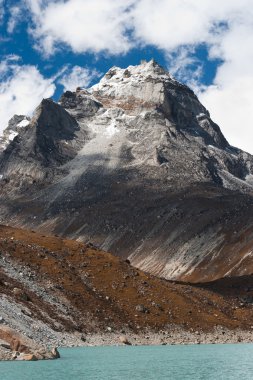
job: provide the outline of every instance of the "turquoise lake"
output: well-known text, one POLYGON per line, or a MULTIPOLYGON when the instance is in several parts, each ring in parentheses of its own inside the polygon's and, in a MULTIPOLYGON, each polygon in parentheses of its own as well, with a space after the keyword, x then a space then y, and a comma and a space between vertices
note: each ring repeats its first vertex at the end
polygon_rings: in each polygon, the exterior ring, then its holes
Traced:
POLYGON ((0 362, 0 380, 6 380, 124 380, 132 380, 147 379, 158 380, 162 379, 183 380, 211 379, 220 380, 238 379, 243 380, 253 380, 253 344, 232 344, 230 345, 200 345, 178 346, 143 346, 133 347, 129 346, 113 347, 93 347, 60 349, 61 359, 50 361, 26 362, 0 362))

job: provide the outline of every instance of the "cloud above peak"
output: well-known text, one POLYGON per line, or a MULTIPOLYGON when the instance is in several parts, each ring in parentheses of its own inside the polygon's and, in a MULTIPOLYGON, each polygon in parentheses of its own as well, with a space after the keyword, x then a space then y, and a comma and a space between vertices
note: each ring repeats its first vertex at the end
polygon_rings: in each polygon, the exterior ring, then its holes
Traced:
MULTIPOLYGON (((35 40, 41 49, 50 56, 58 46, 66 45, 76 53, 92 52, 96 53, 103 52, 111 54, 118 54, 126 52, 133 47, 150 44, 166 51, 172 51, 180 46, 191 45, 208 44, 212 50, 211 54, 220 56, 223 52, 219 48, 221 39, 230 31, 247 24, 252 24, 252 0, 224 0, 215 7, 212 0, 186 0, 182 1, 176 0, 130 0, 56 0, 52 1, 44 0, 26 0, 26 5, 31 13, 33 22, 32 32, 35 40)), ((17 5, 14 12, 19 13, 17 5)))
POLYGON ((32 32, 37 42, 37 47, 48 55, 53 54, 55 50, 63 43, 76 53, 91 52, 96 53, 103 52, 111 54, 118 54, 127 52, 131 47, 131 43, 127 34, 130 24, 130 13, 129 8, 133 5, 134 1, 130 0, 76 0, 45 2, 38 0, 26 0, 32 14, 33 24, 32 32))

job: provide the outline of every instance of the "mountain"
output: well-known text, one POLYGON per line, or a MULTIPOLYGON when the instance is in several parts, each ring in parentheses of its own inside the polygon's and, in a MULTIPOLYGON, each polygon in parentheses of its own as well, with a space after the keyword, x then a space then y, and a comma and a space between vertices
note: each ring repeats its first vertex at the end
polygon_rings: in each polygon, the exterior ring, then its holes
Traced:
POLYGON ((86 90, 78 88, 75 92, 65 91, 58 103, 44 98, 28 125, 19 128, 16 136, 6 143, 0 156, 1 196, 0 218, 3 223, 15 226, 31 228, 47 233, 54 233, 86 242, 90 242, 123 258, 129 258, 131 264, 152 274, 167 278, 194 282, 209 281, 226 276, 248 275, 253 273, 252 255, 253 249, 253 156, 229 145, 217 124, 212 121, 208 112, 189 88, 177 81, 153 60, 123 69, 113 66, 97 84, 86 90))

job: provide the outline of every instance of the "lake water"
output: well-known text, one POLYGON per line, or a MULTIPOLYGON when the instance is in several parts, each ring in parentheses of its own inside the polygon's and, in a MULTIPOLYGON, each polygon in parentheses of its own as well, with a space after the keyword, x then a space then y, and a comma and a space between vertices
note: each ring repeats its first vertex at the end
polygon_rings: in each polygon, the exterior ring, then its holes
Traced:
POLYGON ((111 347, 93 347, 60 349, 61 356, 60 360, 29 362, 0 362, 0 380, 7 380, 129 380, 154 380, 166 379, 171 380, 205 380, 209 379, 216 380, 228 380, 232 379, 253 380, 253 344, 234 344, 229 345, 200 345, 178 346, 143 346, 133 347, 129 346, 111 347))

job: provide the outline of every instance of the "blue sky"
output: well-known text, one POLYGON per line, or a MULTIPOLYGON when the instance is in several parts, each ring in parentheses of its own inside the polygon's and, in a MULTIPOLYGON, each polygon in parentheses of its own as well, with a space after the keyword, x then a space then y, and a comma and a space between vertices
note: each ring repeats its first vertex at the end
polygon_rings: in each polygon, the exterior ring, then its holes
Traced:
POLYGON ((74 89, 77 85, 87 87, 94 83, 113 65, 125 67, 139 63, 143 59, 149 60, 153 58, 166 68, 179 80, 189 85, 197 94, 231 143, 253 153, 253 129, 253 9, 253 0, 224 0, 215 6, 212 0, 159 0, 155 2, 150 0, 36 0, 0 0, 0 132, 6 127, 9 118, 15 113, 30 115, 43 97, 53 97, 56 101, 64 89, 74 89))

